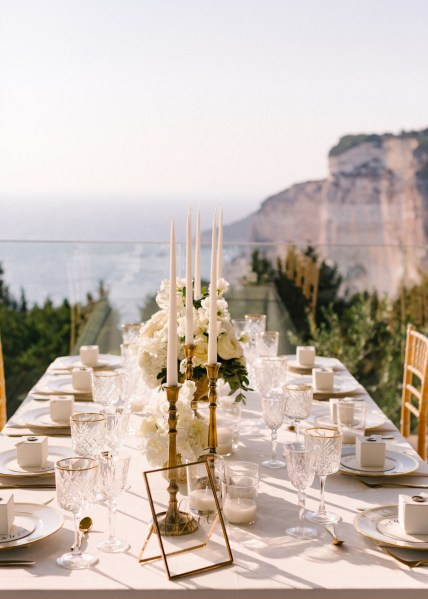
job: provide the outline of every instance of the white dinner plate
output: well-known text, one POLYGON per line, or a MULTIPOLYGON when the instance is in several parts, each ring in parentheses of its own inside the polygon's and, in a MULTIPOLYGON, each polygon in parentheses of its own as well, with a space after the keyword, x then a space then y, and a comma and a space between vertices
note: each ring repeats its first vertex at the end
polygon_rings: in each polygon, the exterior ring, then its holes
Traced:
POLYGON ((76 390, 72 385, 71 381, 71 377, 65 376, 64 378, 56 377, 52 377, 41 381, 40 385, 37 385, 35 389, 34 388, 34 393, 46 393, 55 395, 70 394, 76 397, 83 396, 86 398, 93 396, 91 390, 87 391, 76 390))
POLYGON ((69 423, 61 423, 55 422, 50 419, 50 412, 49 407, 45 407, 37 408, 30 410, 26 412, 20 416, 20 423, 24 425, 32 428, 57 429, 66 429, 70 428, 69 423))
MULTIPOLYGON (((366 417, 365 429, 368 430, 380 427, 385 423, 386 419, 382 414, 375 414, 377 415, 368 414, 366 417)), ((324 414, 322 415, 316 416, 313 420, 314 423, 320 426, 337 426, 337 424, 332 422, 330 414, 324 414)))
POLYGON ((65 447, 53 446, 48 448, 48 459, 45 467, 29 468, 23 468, 18 465, 16 457, 16 449, 8 450, 0 453, 0 475, 17 476, 36 476, 46 474, 51 476, 54 472, 54 466, 56 461, 63 458, 72 456, 73 454, 72 450, 65 447))
POLYGON ((335 358, 333 358, 318 356, 315 359, 314 365, 311 367, 301 365, 297 361, 296 356, 290 356, 288 363, 288 370, 294 371, 298 373, 307 374, 311 372, 315 368, 330 368, 334 370, 340 370, 340 365, 339 361, 335 358))
MULTIPOLYGON (((346 396, 352 394, 361 389, 360 385, 355 380, 347 378, 340 378, 339 376, 335 376, 333 389, 329 391, 314 389, 313 392, 317 397, 317 399, 328 399, 332 397, 346 396)), ((312 377, 306 376, 302 376, 287 382, 287 384, 300 384, 304 383, 312 385, 312 377)))
POLYGON ((41 540, 51 535, 60 529, 63 525, 64 520, 63 516, 52 507, 33 503, 15 503, 15 516, 19 517, 23 516, 30 520, 35 529, 29 534, 22 538, 5 543, 0 543, 0 550, 10 549, 16 547, 24 546, 41 540))
POLYGON ((408 474, 414 471, 418 468, 419 464, 418 460, 410 455, 388 450, 386 452, 387 461, 384 470, 365 468, 358 467, 355 457, 355 447, 345 447, 342 451, 342 456, 339 471, 344 474, 367 476, 383 476, 388 477, 408 474), (391 469, 389 460, 395 463, 391 469))
POLYGON ((407 535, 401 528, 398 521, 398 505, 390 505, 373 508, 366 510, 354 518, 354 526, 358 532, 374 540, 379 543, 392 545, 404 548, 423 549, 428 549, 428 535, 407 535))
MULTIPOLYGON (((63 356, 56 359, 54 365, 54 369, 70 369, 77 367, 81 367, 85 366, 82 363, 79 355, 75 355, 73 356, 63 356)), ((113 368, 111 369, 119 368, 121 365, 121 356, 108 354, 100 354, 97 364, 93 369, 113 368)))

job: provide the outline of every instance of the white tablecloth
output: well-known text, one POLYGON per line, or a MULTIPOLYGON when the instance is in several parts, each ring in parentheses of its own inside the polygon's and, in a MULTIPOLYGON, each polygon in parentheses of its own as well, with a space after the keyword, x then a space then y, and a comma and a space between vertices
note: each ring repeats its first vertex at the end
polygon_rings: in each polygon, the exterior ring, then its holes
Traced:
MULTIPOLYGON (((99 504, 90 509, 95 526, 82 545, 100 558, 98 564, 88 570, 72 571, 58 567, 54 559, 69 548, 73 541, 73 528, 71 514, 65 513, 65 526, 49 538, 28 547, 0 552, 0 558, 34 559, 38 564, 25 568, 0 568, 0 597, 10 599, 20 598, 43 599, 74 596, 91 599, 100 597, 162 599, 172 592, 174 597, 186 596, 222 599, 279 597, 289 599, 306 596, 311 598, 398 597, 402 599, 412 591, 412 597, 427 596, 428 568, 410 569, 389 557, 372 541, 356 532, 352 523, 359 508, 397 503, 399 489, 389 488, 369 489, 353 477, 337 474, 328 477, 326 491, 327 507, 339 513, 343 521, 336 526, 338 535, 346 541, 340 549, 332 545, 328 534, 321 526, 319 539, 309 541, 300 541, 285 535, 285 528, 297 519, 297 500, 295 491, 287 480, 285 469, 271 470, 260 467, 261 478, 257 520, 254 525, 245 527, 227 525, 235 563, 230 566, 174 582, 167 581, 162 561, 141 566, 136 559, 149 528, 150 512, 141 471, 149 468, 138 451, 135 437, 128 437, 126 447, 132 455, 129 479, 130 487, 121 497, 117 515, 117 531, 132 544, 128 552, 121 554, 106 554, 97 550, 96 545, 107 532, 107 509, 99 504)), ((253 424, 260 415, 259 397, 254 393, 248 395, 242 423, 241 446, 232 459, 242 459, 261 463, 270 453, 269 431, 253 424)), ((15 490, 15 501, 41 503, 55 495, 55 489, 15 490)), ((408 451, 409 447, 388 420, 382 428, 392 432, 394 439, 390 441, 400 450, 408 451)), ((318 480, 308 492, 307 508, 317 509, 319 497, 318 480)), ((19 439, 3 434, 0 438, 0 450, 11 449, 19 439)), ((428 468, 422 463, 417 481, 428 484, 428 468)), ((70 438, 52 437, 50 445, 70 446, 70 438)), ((47 404, 27 399, 20 412, 47 404)), ((283 428, 279 436, 281 442, 293 439, 293 433, 283 428)), ((316 401, 314 408, 315 414, 327 409, 327 405, 316 401)), ((371 413, 376 413, 378 409, 370 398, 366 395, 371 413)), ((0 484, 12 480, 0 476, 0 484)), ((18 413, 13 419, 16 424, 19 420, 18 413)), ((410 488, 409 495, 418 492, 410 488)), ((25 429, 16 428, 17 434, 25 429)))

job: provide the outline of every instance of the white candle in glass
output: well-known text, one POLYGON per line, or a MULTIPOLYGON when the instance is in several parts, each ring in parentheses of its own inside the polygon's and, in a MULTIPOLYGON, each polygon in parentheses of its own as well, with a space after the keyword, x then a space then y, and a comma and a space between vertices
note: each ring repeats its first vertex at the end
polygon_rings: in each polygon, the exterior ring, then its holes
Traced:
POLYGON ((223 455, 227 456, 232 454, 233 450, 233 430, 229 428, 219 426, 217 429, 217 452, 219 455, 223 455))
POLYGON ((195 271, 194 294, 194 300, 200 299, 201 295, 201 286, 200 263, 201 244, 200 239, 200 211, 198 208, 197 214, 196 227, 195 250, 195 271))
POLYGON ((223 513, 225 517, 229 522, 237 524, 248 524, 254 522, 256 519, 257 506, 255 500, 248 498, 231 499, 227 497, 224 503, 223 509, 223 513))
POLYGON ((193 345, 193 300, 192 277, 192 245, 191 216, 190 211, 187 217, 186 248, 186 309, 185 313, 186 317, 185 344, 189 345, 193 345))
POLYGON ((171 222, 170 245, 170 294, 169 301, 168 324, 167 366, 167 385, 174 386, 178 385, 177 358, 177 317, 176 284, 176 259, 175 236, 174 221, 171 222))
POLYGON ((217 266, 216 259, 217 261, 216 242, 216 216, 214 213, 212 235, 211 264, 210 296, 209 326, 208 333, 209 337, 208 342, 208 364, 213 364, 217 363, 217 285, 217 266))
POLYGON ((217 252, 217 279, 222 279, 222 273, 223 251, 223 210, 224 209, 220 208, 219 219, 218 237, 217 252))
POLYGON ((191 491, 189 495, 189 505, 190 509, 196 510, 202 512, 212 512, 216 510, 216 505, 214 497, 212 492, 210 488, 206 488, 202 489, 196 489, 191 491))

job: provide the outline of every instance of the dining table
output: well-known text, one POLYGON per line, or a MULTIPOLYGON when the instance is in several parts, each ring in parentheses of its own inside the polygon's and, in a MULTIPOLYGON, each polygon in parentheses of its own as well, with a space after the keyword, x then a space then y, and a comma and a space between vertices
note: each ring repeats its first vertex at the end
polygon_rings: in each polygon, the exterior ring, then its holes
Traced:
MULTIPOLYGON (((84 536, 82 547, 98 557, 96 565, 82 570, 67 570, 56 564, 56 558, 70 548, 74 540, 73 516, 57 504, 54 476, 20 477, 0 471, 0 488, 14 493, 15 503, 48 505, 64 523, 57 530, 36 542, 10 549, 0 545, 0 564, 5 560, 29 560, 32 565, 0 567, 0 597, 5 599, 96 598, 132 599, 196 598, 211 599, 277 599, 385 598, 426 597, 428 590, 428 567, 408 567, 391 555, 374 539, 359 532, 353 522, 366 510, 384 506, 397 506, 400 492, 419 496, 428 485, 428 467, 366 391, 337 359, 334 372, 346 382, 344 389, 351 397, 363 399, 367 405, 367 417, 372 424, 371 432, 384 437, 390 450, 417 462, 415 471, 396 477, 360 477, 341 471, 328 476, 325 495, 327 509, 336 512, 342 518, 335 526, 336 535, 345 542, 340 545, 333 544, 331 535, 323 525, 315 525, 319 537, 309 540, 300 540, 287 535, 285 530, 298 519, 297 493, 288 479, 286 468, 270 469, 260 465, 271 453, 270 431, 259 422, 262 415, 260 395, 254 391, 247 392, 243 406, 238 449, 225 460, 242 460, 259 464, 260 478, 256 521, 250 525, 225 524, 234 563, 210 571, 169 581, 162 559, 140 564, 138 557, 153 522, 143 472, 153 469, 140 451, 138 431, 141 421, 140 411, 131 414, 131 423, 135 433, 125 437, 124 448, 131 456, 127 487, 119 499, 116 526, 121 538, 129 542, 130 548, 122 553, 103 553, 96 546, 107 535, 108 519, 106 506, 97 502, 88 510, 93 522, 93 529, 84 536)), ((71 450, 70 430, 66 428, 44 429, 43 422, 29 426, 36 416, 49 407, 49 382, 68 384, 70 377, 68 373, 51 365, 7 423, 0 435, 0 465, 5 463, 1 456, 9 455, 26 435, 47 434, 50 449, 55 448, 58 456, 67 455, 71 450)), ((303 428, 323 424, 329 417, 329 398, 315 395, 311 415, 303 424, 303 428)), ((320 496, 319 481, 316 477, 307 494, 306 508, 317 510, 320 496)), ((280 452, 284 443, 294 441, 296 433, 284 423, 278 434, 280 452)), ((75 405, 78 411, 95 411, 97 407, 85 397, 75 405)), ((305 375, 290 371, 289 380, 305 380, 305 375)))

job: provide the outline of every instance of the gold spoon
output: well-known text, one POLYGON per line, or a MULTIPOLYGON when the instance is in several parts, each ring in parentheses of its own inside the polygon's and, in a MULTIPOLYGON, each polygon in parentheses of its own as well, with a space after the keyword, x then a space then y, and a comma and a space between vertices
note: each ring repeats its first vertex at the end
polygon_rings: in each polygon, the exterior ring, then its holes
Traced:
POLYGON ((344 542, 344 541, 337 538, 334 527, 332 524, 326 523, 325 526, 326 529, 333 538, 334 539, 330 542, 334 545, 337 546, 341 546, 344 542))
MULTIPOLYGON (((92 521, 91 517, 87 516, 83 518, 82 518, 79 523, 79 546, 81 542, 84 534, 85 534, 91 530, 93 525, 93 521, 92 521)), ((71 550, 74 550, 74 544, 71 548, 71 550)))

